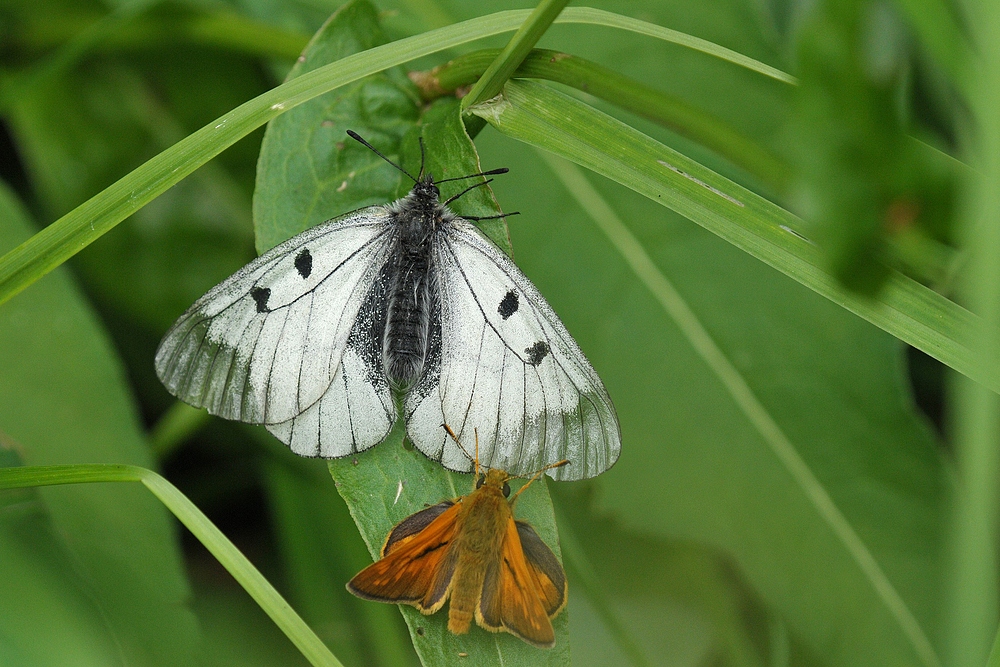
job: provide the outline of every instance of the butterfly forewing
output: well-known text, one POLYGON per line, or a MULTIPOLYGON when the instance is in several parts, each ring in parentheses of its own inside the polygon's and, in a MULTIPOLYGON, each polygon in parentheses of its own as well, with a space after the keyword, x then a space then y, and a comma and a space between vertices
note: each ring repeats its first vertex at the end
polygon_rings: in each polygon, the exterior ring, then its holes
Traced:
MULTIPOLYGON (((348 376, 341 362, 359 310, 387 256, 392 234, 384 207, 370 207, 309 230, 266 253, 203 296, 178 321, 163 339, 156 357, 157 372, 168 389, 184 401, 229 419, 276 425, 289 424, 320 403, 337 379, 365 383, 372 370, 348 376)), ((322 423, 323 411, 318 409, 301 420, 322 423)), ((345 395, 338 405, 327 406, 332 410, 346 409, 345 395)), ((379 410, 382 422, 386 419, 385 410, 379 410)))
POLYGON ((381 551, 381 556, 384 557, 393 551, 401 547, 415 537, 455 503, 449 500, 433 505, 411 515, 396 525, 388 535, 381 551))
MULTIPOLYGON (((445 602, 455 569, 458 553, 452 548, 460 505, 455 504, 446 507, 423 528, 412 534, 408 534, 393 543, 387 541, 383 558, 364 569, 348 583, 348 589, 358 596, 378 601, 413 604, 424 613, 432 613, 440 608, 445 602)), ((439 506, 428 510, 436 510, 439 506)))
POLYGON ((524 474, 566 457, 574 464, 554 471, 556 479, 578 479, 592 476, 610 467, 620 452, 620 436, 611 401, 596 373, 546 301, 513 262, 466 221, 457 221, 455 228, 435 246, 434 263, 440 294, 440 356, 405 400, 406 428, 417 448, 451 469, 469 471, 470 460, 439 426, 447 422, 463 439, 472 424, 478 428, 480 462, 487 467, 505 469, 514 475, 524 474))

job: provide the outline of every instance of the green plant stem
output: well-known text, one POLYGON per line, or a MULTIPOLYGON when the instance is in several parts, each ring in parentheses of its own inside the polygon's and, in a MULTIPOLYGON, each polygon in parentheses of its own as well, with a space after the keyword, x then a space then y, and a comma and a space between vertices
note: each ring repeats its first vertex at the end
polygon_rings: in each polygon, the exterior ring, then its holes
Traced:
POLYGON ((199 430, 209 419, 209 413, 203 409, 195 408, 177 400, 157 422, 151 431, 149 437, 150 445, 157 457, 161 459, 172 453, 175 449, 186 441, 188 437, 199 430))
MULTIPOLYGON (((789 166, 758 144, 738 132, 727 124, 678 97, 664 93, 633 79, 585 59, 550 50, 533 49, 514 72, 513 77, 551 80, 582 91, 669 128, 713 150, 775 188, 785 188, 791 177, 789 166)), ((486 49, 462 55, 422 76, 413 77, 427 99, 449 93, 480 78, 488 65, 496 59, 499 49, 486 49)))
POLYGON ((90 464, 77 465, 0 468, 0 489, 101 482, 141 482, 190 530, 244 588, 314 666, 343 667, 337 659, 266 579, 205 515, 185 496, 164 478, 154 472, 137 466, 125 465, 90 464))
MULTIPOLYGON (((522 25, 530 12, 523 10, 513 10, 477 18, 371 49, 348 57, 295 78, 245 103, 167 149, 79 206, 0 258, 0 305, 71 257, 163 192, 237 141, 281 113, 319 95, 377 72, 478 39, 506 32, 522 25)), ((607 12, 586 8, 569 8, 560 16, 558 22, 595 24, 624 29, 685 45, 763 72, 766 66, 705 41, 657 26, 607 12)))
POLYGON ((537 42, 568 3, 569 0, 541 0, 502 51, 498 54, 462 101, 462 110, 469 106, 489 99, 499 94, 504 84, 508 80, 537 42))
MULTIPOLYGON (((1000 491, 1000 400, 988 387, 957 377, 954 392, 955 433, 959 476, 953 512, 951 567, 945 620, 948 666, 984 665, 998 624, 997 526, 1000 491)), ((975 146, 971 150, 977 160, 981 177, 973 181, 963 227, 963 247, 969 256, 963 282, 965 300, 981 317, 972 330, 971 346, 979 364, 991 375, 1000 369, 1000 189, 1000 118, 995 111, 1000 103, 1000 53, 995 46, 1000 38, 1000 9, 992 2, 973 3, 973 20, 970 24, 979 52, 972 103, 975 146)))

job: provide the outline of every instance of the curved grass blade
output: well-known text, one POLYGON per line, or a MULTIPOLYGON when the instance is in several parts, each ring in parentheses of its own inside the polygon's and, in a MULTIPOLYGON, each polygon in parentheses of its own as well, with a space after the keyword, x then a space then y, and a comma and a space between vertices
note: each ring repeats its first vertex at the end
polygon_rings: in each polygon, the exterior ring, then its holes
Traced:
POLYGON ((129 465, 86 464, 82 465, 17 467, 0 469, 0 489, 101 482, 141 482, 187 527, 245 589, 315 667, 343 667, 337 659, 274 588, 232 543, 190 500, 168 481, 156 473, 147 469, 129 465))
POLYGON ((487 100, 499 94, 504 84, 511 76, 554 20, 568 4, 568 0, 542 0, 536 7, 508 43, 490 64, 482 75, 462 101, 462 108, 487 100))
MULTIPOLYGON (((283 112, 319 95, 383 70, 472 41, 516 29, 529 15, 529 10, 511 10, 473 19, 384 45, 353 55, 289 81, 243 104, 164 151, 59 219, 27 241, 0 258, 0 303, 4 302, 91 243, 133 213, 240 139, 283 112)), ((562 23, 586 23, 629 30, 686 46, 782 80, 781 73, 763 64, 702 40, 651 24, 599 10, 570 7, 556 21, 562 23)))

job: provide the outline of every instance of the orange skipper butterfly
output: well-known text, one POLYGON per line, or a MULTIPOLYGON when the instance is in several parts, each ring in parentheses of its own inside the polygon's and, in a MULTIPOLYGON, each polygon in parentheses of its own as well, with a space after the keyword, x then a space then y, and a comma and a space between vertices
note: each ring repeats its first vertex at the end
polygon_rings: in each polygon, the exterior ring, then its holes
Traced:
MULTIPOLYGON (((358 597, 383 602, 412 604, 424 614, 436 613, 450 597, 448 628, 454 634, 466 634, 474 617, 479 626, 491 632, 506 631, 537 647, 550 648, 556 643, 551 621, 567 603, 567 584, 565 574, 555 555, 528 523, 514 519, 512 509, 517 496, 546 470, 570 463, 564 460, 541 469, 508 501, 510 475, 499 469, 479 471, 478 442, 475 463, 476 486, 467 496, 441 502, 407 517, 391 530, 381 551, 381 559, 363 570, 346 585, 349 591, 358 597)), ((458 438, 445 426, 456 442, 458 438)))

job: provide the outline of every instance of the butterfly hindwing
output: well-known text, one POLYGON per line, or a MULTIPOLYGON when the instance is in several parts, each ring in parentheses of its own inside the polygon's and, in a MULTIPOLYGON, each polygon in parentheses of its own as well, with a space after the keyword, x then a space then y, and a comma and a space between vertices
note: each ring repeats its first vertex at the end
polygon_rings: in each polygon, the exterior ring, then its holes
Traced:
POLYGON ((341 456, 372 446, 384 438, 396 417, 387 383, 368 383, 368 377, 382 372, 369 368, 370 350, 357 351, 367 340, 350 345, 357 318, 388 256, 393 232, 385 207, 370 207, 312 228, 263 254, 196 302, 167 333, 156 354, 156 370, 167 388, 185 402, 225 418, 266 425, 299 454, 341 456), (346 418, 354 409, 365 427, 355 429, 346 418), (343 421, 347 421, 349 434, 343 434, 343 421))
POLYGON ((480 463, 487 467, 507 469, 512 475, 524 474, 566 457, 573 463, 552 474, 558 479, 581 479, 601 473, 612 465, 620 452, 620 435, 612 404, 599 377, 545 299, 509 258, 465 220, 457 220, 453 231, 439 237, 434 249, 435 281, 440 291, 440 351, 436 358, 428 357, 426 372, 405 400, 408 434, 419 449, 452 470, 469 471, 470 460, 439 426, 447 422, 463 439, 474 424, 478 431, 480 463))
POLYGON ((567 583, 564 570, 555 555, 545 542, 540 538, 531 525, 523 521, 515 520, 516 527, 525 559, 537 582, 536 587, 546 612, 551 618, 558 614, 566 602, 567 583))
MULTIPOLYGON (((488 567, 479 606, 477 610, 477 620, 482 627, 495 632, 505 630, 536 646, 548 648, 554 645, 555 638, 550 619, 562 607, 561 603, 553 613, 549 613, 537 570, 529 560, 520 540, 520 522, 511 519, 507 522, 500 560, 488 567)), ((535 539, 541 541, 531 529, 535 539)))

